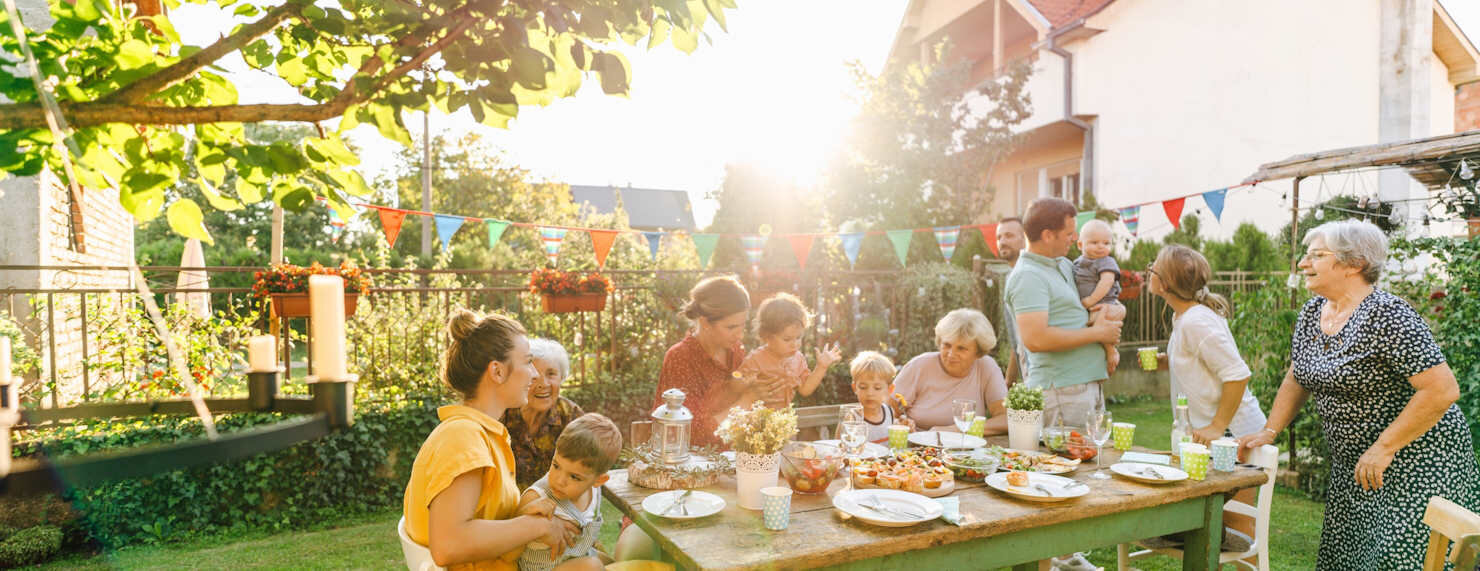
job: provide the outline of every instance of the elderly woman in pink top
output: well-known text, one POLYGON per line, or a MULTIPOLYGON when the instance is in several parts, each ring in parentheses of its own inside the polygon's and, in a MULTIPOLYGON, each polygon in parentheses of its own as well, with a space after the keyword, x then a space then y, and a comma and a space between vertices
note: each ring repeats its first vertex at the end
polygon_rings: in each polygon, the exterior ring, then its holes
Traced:
POLYGON ((909 403, 909 415, 919 427, 954 431, 952 402, 959 399, 975 401, 978 415, 987 415, 985 435, 1005 434, 1007 430, 1005 400, 1007 389, 1002 370, 988 354, 996 346, 996 338, 991 324, 981 312, 973 309, 957 309, 944 316, 934 327, 938 351, 920 354, 903 366, 895 380, 895 391, 909 403))

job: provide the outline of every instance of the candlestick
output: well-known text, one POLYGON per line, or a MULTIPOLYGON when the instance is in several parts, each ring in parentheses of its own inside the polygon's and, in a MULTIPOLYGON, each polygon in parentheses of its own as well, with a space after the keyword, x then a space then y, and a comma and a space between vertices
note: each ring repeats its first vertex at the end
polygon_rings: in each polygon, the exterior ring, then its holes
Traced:
POLYGON ((248 343, 249 372, 265 372, 277 370, 275 345, 276 337, 269 335, 259 335, 249 338, 248 343))
POLYGON ((311 314, 312 353, 315 376, 321 380, 331 381, 344 379, 347 374, 346 364, 343 279, 338 276, 324 275, 312 275, 308 280, 311 314))

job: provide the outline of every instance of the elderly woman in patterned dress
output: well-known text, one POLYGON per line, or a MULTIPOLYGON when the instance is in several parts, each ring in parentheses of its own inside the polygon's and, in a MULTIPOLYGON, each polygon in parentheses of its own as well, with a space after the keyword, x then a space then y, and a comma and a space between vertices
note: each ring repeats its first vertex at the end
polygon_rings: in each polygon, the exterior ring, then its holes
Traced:
POLYGON ((1480 478, 1465 417, 1455 404, 1460 392, 1455 377, 1421 317, 1402 299, 1374 287, 1386 262, 1387 242, 1381 231, 1371 223, 1348 220, 1323 224, 1305 237, 1306 252, 1299 265, 1305 275, 1307 288, 1316 295, 1301 309, 1293 336, 1292 365, 1281 386, 1263 430, 1240 439, 1244 450, 1273 442, 1307 400, 1313 397, 1331 453, 1330 485, 1317 561, 1318 569, 1419 569, 1424 558, 1429 530, 1420 520, 1430 496, 1441 496, 1473 510, 1480 506, 1480 478))
POLYGON ((516 462, 516 480, 521 489, 527 488, 549 470, 554 453, 556 440, 567 424, 584 414, 582 408, 571 400, 560 396, 561 384, 569 376, 570 364, 569 355, 562 345, 552 340, 536 338, 529 340, 529 347, 538 375, 530 384, 527 403, 516 409, 508 409, 501 419, 508 431, 516 462))

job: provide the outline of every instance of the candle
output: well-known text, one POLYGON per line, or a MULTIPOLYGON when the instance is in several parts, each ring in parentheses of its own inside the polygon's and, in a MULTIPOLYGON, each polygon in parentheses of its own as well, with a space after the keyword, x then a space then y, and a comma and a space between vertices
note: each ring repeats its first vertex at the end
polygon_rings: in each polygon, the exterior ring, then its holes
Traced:
POLYGON ((334 381, 345 380, 347 374, 346 365, 343 280, 339 276, 323 275, 312 275, 308 284, 311 312, 312 353, 314 373, 320 380, 334 381))
POLYGON ((248 343, 249 372, 271 372, 277 369, 275 349, 276 337, 269 335, 260 335, 249 338, 248 343))

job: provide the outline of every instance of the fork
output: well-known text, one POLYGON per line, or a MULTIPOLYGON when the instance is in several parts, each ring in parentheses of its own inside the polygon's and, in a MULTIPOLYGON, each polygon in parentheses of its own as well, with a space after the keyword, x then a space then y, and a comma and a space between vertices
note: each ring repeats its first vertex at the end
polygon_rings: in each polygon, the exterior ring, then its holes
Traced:
POLYGON ((921 518, 925 515, 901 508, 896 508, 884 506, 878 499, 877 495, 868 495, 865 499, 873 505, 865 505, 865 506, 885 514, 892 511, 905 515, 912 518, 921 518))
POLYGON ((692 489, 683 491, 662 513, 663 516, 669 513, 676 507, 681 509, 681 515, 688 515, 686 509, 685 500, 691 495, 693 490, 692 489))
POLYGON ((1051 497, 1056 497, 1049 488, 1040 483, 1036 483, 1032 486, 1039 491, 1043 492, 1046 496, 1051 497))
POLYGON ((1142 474, 1148 475, 1156 479, 1165 479, 1165 476, 1160 474, 1161 473, 1148 466, 1142 469, 1142 474))
POLYGON ((1061 489, 1065 489, 1065 490, 1073 488, 1077 486, 1088 486, 1082 482, 1074 480, 1069 480, 1068 482, 1061 485, 1061 489))

